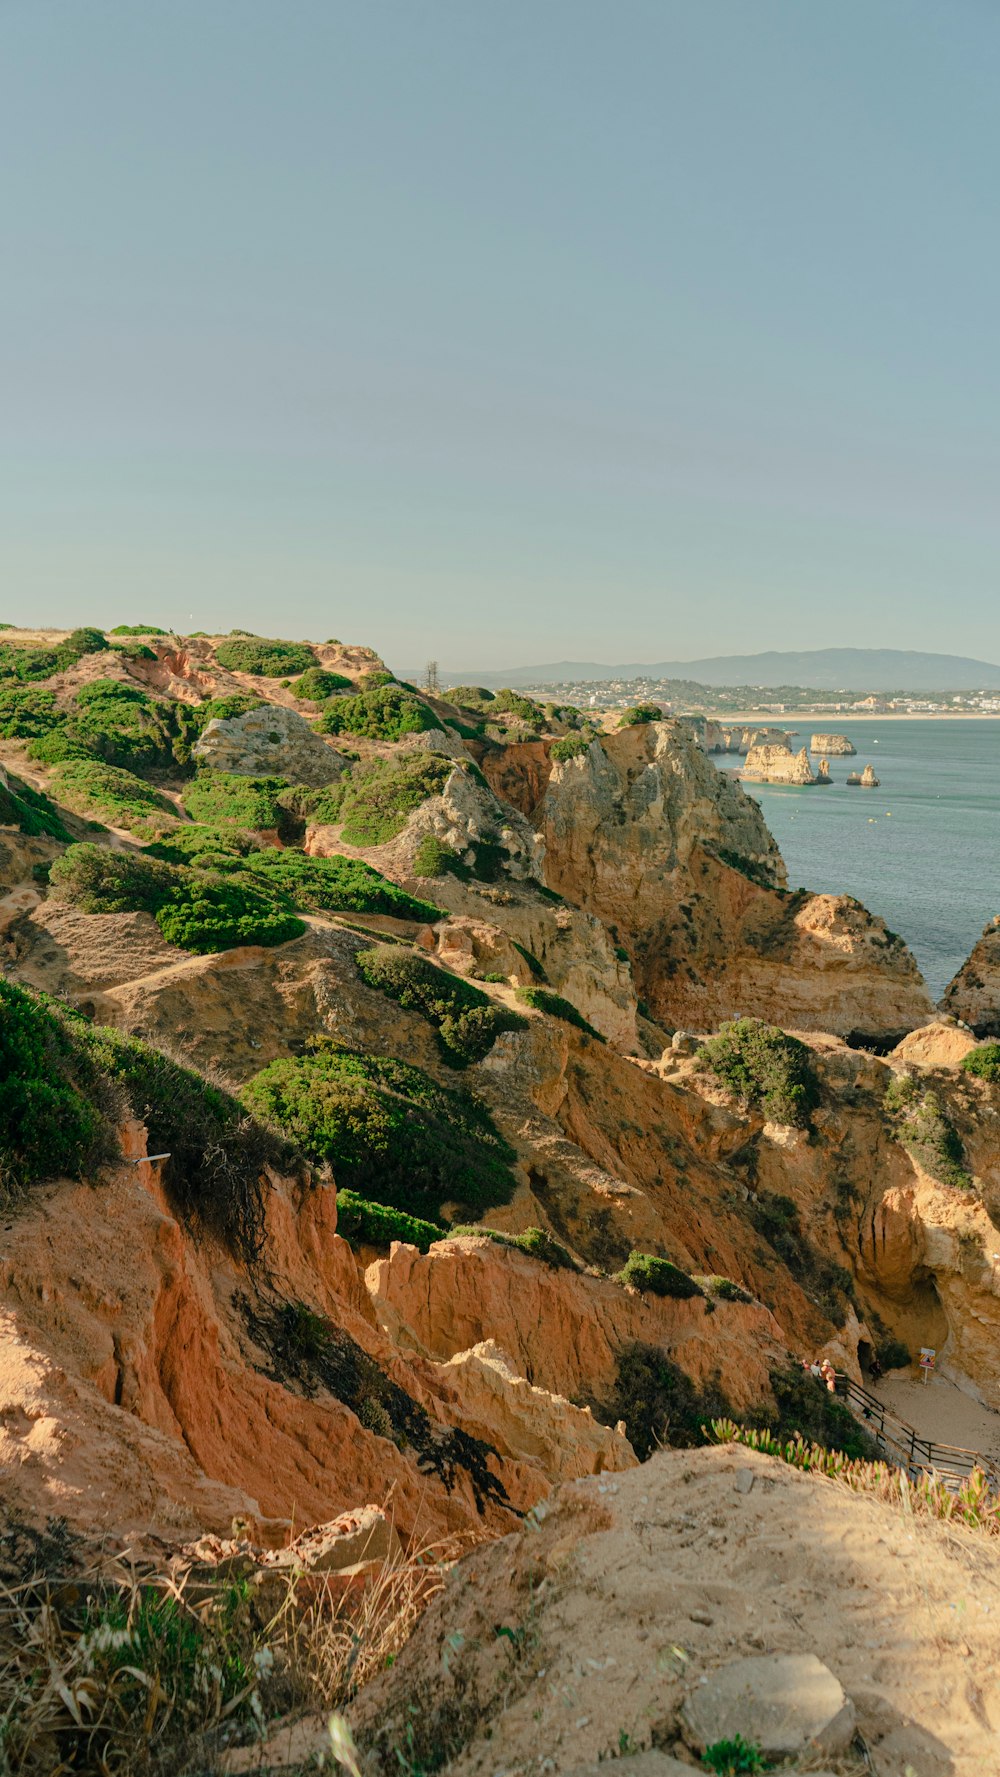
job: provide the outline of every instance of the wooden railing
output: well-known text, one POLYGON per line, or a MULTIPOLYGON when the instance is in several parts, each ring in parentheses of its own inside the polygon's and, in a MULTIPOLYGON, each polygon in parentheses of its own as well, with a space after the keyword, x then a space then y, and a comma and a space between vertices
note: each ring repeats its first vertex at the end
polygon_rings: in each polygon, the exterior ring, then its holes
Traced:
POLYGON ((845 1400, 886 1460, 894 1466, 905 1469, 912 1479, 921 1473, 933 1473, 948 1484, 958 1485, 976 1469, 983 1470, 994 1489, 1000 1493, 1000 1467, 990 1458, 976 1451, 941 1443, 925 1438, 875 1395, 846 1375, 838 1373, 836 1377, 836 1394, 845 1400))

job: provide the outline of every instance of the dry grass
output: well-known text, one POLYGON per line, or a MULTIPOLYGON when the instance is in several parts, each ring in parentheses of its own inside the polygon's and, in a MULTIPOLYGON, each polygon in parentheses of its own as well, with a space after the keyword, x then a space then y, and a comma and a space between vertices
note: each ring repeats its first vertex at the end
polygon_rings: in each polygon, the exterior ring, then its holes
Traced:
POLYGON ((361 1588, 347 1589, 338 1576, 267 1571, 263 1585, 244 1580, 208 1584, 136 1571, 125 1564, 63 1581, 57 1576, 0 1587, 0 1776, 168 1777, 217 1772, 225 1748, 266 1738, 268 1727, 309 1712, 340 1709, 366 1680, 393 1662, 444 1577, 438 1551, 425 1548, 388 1558, 361 1588))

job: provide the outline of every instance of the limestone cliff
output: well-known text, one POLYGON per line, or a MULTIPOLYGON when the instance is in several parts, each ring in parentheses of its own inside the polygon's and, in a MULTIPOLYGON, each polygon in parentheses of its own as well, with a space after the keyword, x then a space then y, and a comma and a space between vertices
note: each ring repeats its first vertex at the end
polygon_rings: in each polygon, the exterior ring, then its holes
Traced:
POLYGON ((816 733, 811 736, 809 749, 812 753, 829 756, 854 756, 857 750, 847 736, 839 733, 816 733))
POLYGON ((980 1037, 1000 1036, 1000 915, 989 923, 966 961, 948 986, 942 1001, 943 1010, 962 1020, 980 1037))
POLYGON ((807 751, 804 747, 795 755, 788 746, 776 746, 755 743, 748 751, 740 776, 743 781, 797 785, 809 785, 816 781, 810 765, 807 751))

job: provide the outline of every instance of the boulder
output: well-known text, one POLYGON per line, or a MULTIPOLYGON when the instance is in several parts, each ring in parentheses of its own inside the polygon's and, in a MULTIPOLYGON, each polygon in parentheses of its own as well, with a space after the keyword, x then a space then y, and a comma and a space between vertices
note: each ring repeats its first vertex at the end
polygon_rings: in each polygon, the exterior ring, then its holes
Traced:
POLYGON ((301 713, 276 705, 264 704, 237 717, 211 720, 193 749, 194 757, 218 770, 246 776, 277 776, 309 787, 322 787, 341 777, 347 761, 315 731, 301 713))
POLYGON ((681 1712, 685 1734, 699 1753, 719 1741, 742 1736, 745 1741, 758 1744, 766 1757, 794 1756, 815 1749, 836 1754, 848 1746, 855 1731, 855 1709, 832 1672, 813 1653, 772 1655, 740 1659, 718 1669, 687 1696, 681 1712))

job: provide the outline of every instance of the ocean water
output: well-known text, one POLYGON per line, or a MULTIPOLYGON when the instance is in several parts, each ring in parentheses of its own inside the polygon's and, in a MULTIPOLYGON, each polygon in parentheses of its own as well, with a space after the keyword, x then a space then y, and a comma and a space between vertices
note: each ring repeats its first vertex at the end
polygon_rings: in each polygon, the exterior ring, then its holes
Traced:
MULTIPOLYGON (((792 746, 807 745, 812 731, 844 732, 857 748, 857 757, 830 759, 831 787, 745 785, 757 802, 787 864, 789 887, 853 895, 903 937, 912 950, 935 1001, 961 965, 989 919, 1000 912, 1000 719, 914 720, 835 720, 827 716, 813 722, 796 716, 799 737, 792 746), (846 787, 848 773, 872 762, 881 784, 876 790, 846 787)), ((722 769, 736 767, 735 755, 711 755, 722 769)))

